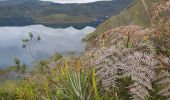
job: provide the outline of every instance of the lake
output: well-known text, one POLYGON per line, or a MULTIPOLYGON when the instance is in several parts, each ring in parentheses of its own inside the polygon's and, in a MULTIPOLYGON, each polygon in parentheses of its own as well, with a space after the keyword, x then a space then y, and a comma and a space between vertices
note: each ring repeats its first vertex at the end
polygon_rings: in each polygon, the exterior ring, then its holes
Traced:
POLYGON ((43 59, 45 59, 51 56, 57 52, 62 53, 60 54, 65 54, 70 51, 75 51, 79 53, 83 51, 84 49, 84 45, 81 41, 82 37, 83 38, 89 33, 93 32, 96 29, 92 27, 88 27, 88 26, 82 29, 76 29, 72 27, 64 28, 65 29, 59 28, 52 28, 41 25, 29 25, 31 26, 13 27, 0 27, 0 68, 4 68, 9 66, 14 65, 13 61, 16 57, 20 59, 22 63, 30 64, 34 62, 32 61, 37 61, 43 59), (31 45, 31 51, 34 56, 33 58, 28 51, 22 48, 22 39, 26 37, 27 37, 29 32, 33 33, 34 36, 41 36, 41 40, 38 43, 31 45))

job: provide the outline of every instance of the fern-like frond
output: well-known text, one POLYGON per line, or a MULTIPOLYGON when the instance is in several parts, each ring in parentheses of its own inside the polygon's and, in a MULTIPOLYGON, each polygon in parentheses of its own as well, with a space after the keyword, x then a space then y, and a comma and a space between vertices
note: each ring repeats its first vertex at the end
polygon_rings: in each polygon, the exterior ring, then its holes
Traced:
POLYGON ((132 99, 136 100, 140 100, 143 99, 141 100, 146 100, 146 97, 149 96, 149 93, 147 89, 145 89, 147 88, 137 82, 136 82, 129 87, 130 89, 130 91, 132 95, 132 99))
POLYGON ((116 87, 117 81, 116 83, 116 78, 117 80, 119 73, 117 65, 116 67, 116 62, 119 61, 119 58, 121 54, 120 55, 120 51, 119 51, 113 47, 111 47, 111 48, 103 50, 102 50, 97 54, 100 55, 95 64, 96 64, 96 68, 97 72, 98 80, 103 86, 104 87, 105 87, 108 91, 111 86, 113 87, 116 87))
POLYGON ((134 85, 133 83, 130 87, 130 91, 132 95, 133 99, 137 100, 139 98, 143 100, 145 100, 149 95, 148 89, 149 90, 154 90, 152 86, 152 81, 156 76, 155 69, 159 67, 158 65, 158 61, 153 59, 153 56, 147 53, 139 52, 133 52, 127 55, 127 56, 123 58, 120 64, 122 64, 119 66, 123 66, 124 69, 122 70, 125 72, 123 72, 125 76, 128 76, 132 78, 132 81, 134 81, 134 85))
POLYGON ((149 96, 149 90, 154 90, 152 86, 152 82, 156 76, 156 74, 155 69, 159 68, 159 62, 156 60, 155 60, 153 55, 148 53, 143 52, 139 52, 134 49, 132 49, 116 46, 111 46, 111 47, 100 50, 98 50, 98 57, 99 57, 96 61, 96 70, 98 78, 98 81, 102 83, 103 87, 105 87, 105 89, 109 90, 110 87, 116 87, 118 78, 126 77, 130 77, 132 79, 133 83, 129 88, 133 98, 134 99, 141 98, 139 99, 145 100, 145 98, 149 96))
POLYGON ((161 71, 158 76, 157 79, 160 80, 156 83, 158 84, 162 84, 163 86, 163 87, 158 93, 159 95, 166 96, 170 96, 170 73, 167 71, 161 71))

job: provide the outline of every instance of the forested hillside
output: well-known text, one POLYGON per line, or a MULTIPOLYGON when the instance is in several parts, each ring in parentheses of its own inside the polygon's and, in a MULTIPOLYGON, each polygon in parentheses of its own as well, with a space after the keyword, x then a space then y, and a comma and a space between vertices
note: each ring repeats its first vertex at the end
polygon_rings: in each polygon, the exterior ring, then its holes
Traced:
POLYGON ((0 1, 0 25, 2 24, 3 26, 3 22, 4 18, 6 20, 11 19, 10 20, 8 23, 5 21, 7 25, 11 21, 13 21, 11 23, 18 22, 18 21, 19 20, 15 21, 15 17, 17 20, 17 18, 26 20, 30 23, 32 24, 41 23, 47 23, 47 24, 51 23, 55 24, 64 23, 77 23, 92 22, 96 21, 103 20, 107 19, 108 17, 116 14, 122 10, 128 7, 128 5, 132 3, 133 0, 123 0, 105 1, 101 1, 92 3, 80 4, 61 4, 49 2, 42 1, 36 0, 3 0, 5 1, 0 1))

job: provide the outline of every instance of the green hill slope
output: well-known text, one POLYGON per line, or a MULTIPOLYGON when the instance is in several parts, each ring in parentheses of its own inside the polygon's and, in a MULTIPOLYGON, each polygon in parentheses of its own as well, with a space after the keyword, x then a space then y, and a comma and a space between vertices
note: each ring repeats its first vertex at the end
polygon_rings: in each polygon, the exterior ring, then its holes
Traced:
MULTIPOLYGON (((103 23, 97 27, 96 31, 90 34, 88 37, 89 40, 94 38, 100 34, 116 27, 124 25, 137 25, 145 27, 149 27, 150 25, 149 19, 148 18, 145 12, 145 9, 142 2, 139 0, 135 0, 132 5, 129 6, 129 8, 123 11, 117 15, 110 18, 103 23)), ((148 7, 153 6, 153 1, 156 6, 159 3, 165 1, 163 0, 147 0, 147 2, 146 2, 148 7)), ((151 9, 149 9, 151 13, 152 12, 151 9)))
POLYGON ((53 14, 48 16, 42 17, 37 19, 38 22, 45 23, 73 23, 88 22, 95 21, 96 19, 97 18, 92 18, 84 16, 79 15, 81 16, 72 16, 65 14, 53 14))
POLYGON ((56 3, 48 2, 37 0, 4 0, 2 1, 0 0, 0 26, 9 26, 13 25, 14 22, 18 27, 17 23, 22 22, 17 20, 16 21, 16 17, 20 19, 20 18, 24 18, 24 20, 26 20, 25 18, 29 18, 29 24, 38 24, 35 22, 44 23, 48 23, 46 24, 52 23, 56 24, 57 22, 58 24, 65 23, 81 23, 86 22, 101 21, 102 21, 109 17, 107 16, 112 16, 117 14, 125 8, 128 8, 126 7, 134 1, 132 0, 119 0, 105 1, 101 1, 89 3, 81 4, 60 4, 56 3), (10 21, 7 20, 11 19, 10 20, 10 21), (4 22, 5 24, 5 25, 3 24, 4 22))

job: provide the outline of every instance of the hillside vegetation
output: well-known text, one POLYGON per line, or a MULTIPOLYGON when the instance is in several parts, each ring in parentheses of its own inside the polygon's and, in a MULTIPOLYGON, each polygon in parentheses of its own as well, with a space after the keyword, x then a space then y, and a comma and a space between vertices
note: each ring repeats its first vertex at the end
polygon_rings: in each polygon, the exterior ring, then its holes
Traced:
POLYGON ((141 0, 141 1, 137 1, 128 9, 132 9, 134 7, 141 6, 142 12, 141 12, 136 9, 138 13, 142 13, 145 11, 143 18, 139 19, 134 19, 128 20, 130 24, 126 25, 120 24, 116 27, 97 34, 95 37, 89 39, 89 36, 83 40, 86 42, 86 51, 81 55, 76 55, 72 52, 69 56, 65 57, 57 53, 52 57, 46 60, 41 61, 34 65, 34 69, 23 71, 23 66, 18 59, 16 62, 16 70, 10 71, 18 74, 18 80, 10 82, 8 81, 5 82, 9 84, 4 84, 0 89, 0 98, 3 100, 72 100, 170 100, 170 31, 170 17, 169 13, 170 9, 170 0, 159 0, 155 1, 150 0, 146 2, 145 0, 141 0), (152 9, 152 13, 149 13, 149 9, 152 9), (141 5, 138 5, 139 2, 142 2, 141 5), (155 6, 146 6, 152 4, 155 6), (8 87, 7 90, 2 87, 8 87), (141 22, 137 24, 133 22, 141 22), (143 20, 147 22, 147 25, 143 20))
POLYGON ((39 18, 38 20, 37 18, 37 22, 44 23, 82 23, 96 21, 97 19, 96 18, 92 18, 84 16, 72 16, 64 14, 53 14, 48 16, 47 16, 39 18))
MULTIPOLYGON (((49 2, 42 1, 36 0, 5 0, 0 2, 0 25, 4 22, 1 19, 8 18, 12 18, 14 19, 19 17, 20 18, 29 18, 30 22, 32 21, 33 24, 37 23, 35 22, 42 23, 52 23, 66 23, 67 19, 69 21, 67 22, 72 22, 76 21, 76 23, 82 23, 86 21, 91 22, 89 21, 99 20, 103 20, 107 19, 104 17, 114 15, 121 11, 129 5, 133 0, 122 0, 106 1, 102 1, 84 4, 61 4, 49 2), (65 18, 62 18, 58 15, 61 15, 65 18), (79 20, 74 20, 77 18, 79 20), (74 16, 78 16, 78 18, 76 17, 74 16), (66 17, 66 22, 65 20, 66 17)), ((17 23, 19 21, 11 20, 7 22, 10 23, 10 21, 17 23)))
MULTIPOLYGON (((123 11, 119 14, 110 18, 103 23, 98 26, 95 32, 94 32, 89 35, 89 39, 92 38, 92 39, 96 37, 97 35, 102 33, 119 26, 132 25, 137 25, 145 27, 150 27, 151 25, 149 18, 148 20, 148 15, 145 13, 147 13, 141 0, 135 0, 128 9, 127 9, 123 11)), ((146 8, 148 9, 149 16, 154 16, 153 14, 153 10, 156 5, 157 5, 161 2, 167 1, 165 0, 146 0, 145 3, 146 1, 146 6, 150 8, 146 8)))

